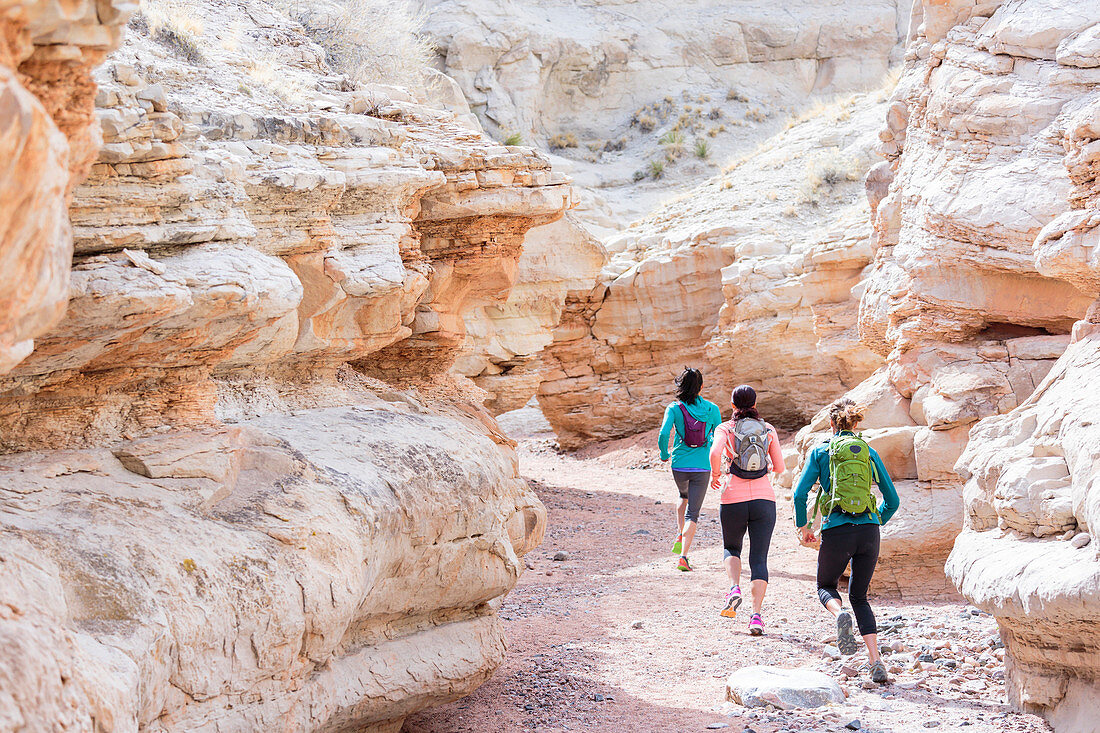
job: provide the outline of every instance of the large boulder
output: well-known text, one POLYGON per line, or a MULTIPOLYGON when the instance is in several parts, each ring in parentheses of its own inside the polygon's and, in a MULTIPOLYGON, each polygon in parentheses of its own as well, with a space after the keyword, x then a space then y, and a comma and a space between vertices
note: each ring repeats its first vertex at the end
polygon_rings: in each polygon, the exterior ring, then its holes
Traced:
POLYGON ((816 670, 805 668, 792 669, 767 666, 751 666, 738 669, 727 679, 727 699, 747 707, 760 707, 771 706, 783 710, 814 708, 830 704, 839 704, 845 702, 845 695, 837 682, 828 675, 816 670))
POLYGON ((164 434, 93 449, 8 455, 0 479, 6 497, 0 501, 2 569, 0 573, 0 647, 7 650, 0 718, 26 730, 85 730, 106 719, 122 730, 157 724, 162 730, 251 730, 276 722, 293 730, 325 729, 354 720, 357 730, 397 730, 404 715, 429 703, 462 696, 483 682, 504 657, 504 639, 493 609, 522 571, 522 555, 540 542, 546 511, 515 472, 515 463, 491 438, 461 419, 441 416, 409 402, 372 399, 364 405, 305 411, 293 416, 269 415, 222 428, 164 434))

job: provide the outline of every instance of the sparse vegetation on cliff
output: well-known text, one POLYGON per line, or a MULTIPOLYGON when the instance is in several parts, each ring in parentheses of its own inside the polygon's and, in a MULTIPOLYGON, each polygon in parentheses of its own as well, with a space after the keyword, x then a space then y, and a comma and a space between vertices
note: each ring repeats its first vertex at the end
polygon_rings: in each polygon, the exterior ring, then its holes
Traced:
POLYGON ((181 4, 170 0, 142 0, 140 7, 131 20, 129 25, 136 31, 150 36, 188 61, 197 64, 206 63, 201 40, 204 29, 202 23, 181 4))
POLYGON ((304 0, 272 0, 274 4, 302 25, 307 34, 325 50, 328 62, 333 68, 346 74, 358 81, 417 86, 433 52, 432 44, 421 34, 422 16, 411 4, 402 0, 331 0, 327 2, 308 2, 304 0))

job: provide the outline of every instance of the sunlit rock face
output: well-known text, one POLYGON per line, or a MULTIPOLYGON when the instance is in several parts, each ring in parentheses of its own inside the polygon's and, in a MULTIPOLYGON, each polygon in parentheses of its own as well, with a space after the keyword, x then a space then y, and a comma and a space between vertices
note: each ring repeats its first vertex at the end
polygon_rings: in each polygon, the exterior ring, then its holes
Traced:
MULTIPOLYGON (((880 138, 890 169, 885 194, 876 186, 875 259, 860 305, 861 341, 886 358, 886 366, 851 394, 868 408, 867 435, 883 444, 901 481, 902 508, 883 533, 883 556, 875 581, 908 593, 935 593, 934 570, 953 546, 946 573, 962 593, 999 619, 1009 653, 1009 689, 1014 704, 1046 715, 1059 730, 1092 730, 1099 672, 1092 629, 1100 616, 1100 572, 1093 540, 1098 467, 1093 421, 1096 369, 1098 216, 1094 149, 1100 136, 1100 60, 1096 43, 1100 9, 1074 2, 1020 0, 1012 2, 924 2, 917 8, 914 38, 880 138)), ((822 414, 798 437, 806 450, 828 423, 822 414)))
MULTIPOLYGON (((1100 638, 1096 631, 1100 620, 1100 440, 1095 420, 1100 376, 1100 300, 1074 325, 1070 344, 1032 396, 1007 414, 982 420, 971 432, 970 441, 956 467, 964 481, 965 526, 948 561, 947 572, 968 598, 997 617, 1006 644, 1009 700, 1022 709, 1044 714, 1058 731, 1095 730, 1100 693, 1100 638)), ((1006 2, 978 32, 978 46, 1012 58, 1020 73, 1029 75, 1032 105, 1056 104, 1068 93, 1049 129, 1065 179, 1058 182, 1067 203, 1039 232, 1033 243, 1034 260, 1040 273, 1067 282, 1092 299, 1100 294, 1100 198, 1095 184, 1100 171, 1095 152, 1100 142, 1100 10, 1071 2, 1006 2)))
POLYGON ((604 246, 571 214, 553 223, 529 230, 525 238, 516 281, 506 301, 480 303, 464 313, 466 339, 454 370, 466 376, 487 392, 486 408, 497 414, 520 408, 535 395, 544 377, 541 365, 541 353, 554 339, 554 332, 562 320, 567 301, 587 296, 608 258, 604 246))
POLYGON ((786 5, 747 0, 737 2, 645 0, 641 2, 556 0, 535 5, 507 0, 429 0, 425 25, 439 53, 440 68, 458 81, 478 118, 493 134, 518 132, 531 141, 559 134, 602 137, 626 124, 633 112, 674 91, 709 92, 734 88, 754 100, 801 100, 815 93, 825 95, 858 91, 876 86, 899 53, 898 41, 906 35, 911 2, 888 0, 814 0, 786 5))
POLYGON ((30 353, 36 337, 54 324, 63 314, 68 292, 68 274, 72 253, 72 238, 65 210, 73 187, 81 180, 99 150, 99 134, 94 115, 92 69, 118 44, 122 25, 137 3, 124 0, 94 2, 87 0, 42 3, 23 0, 7 0, 0 7, 0 127, 4 132, 0 145, 0 223, 0 362, 0 374, 6 373, 30 353))
POLYGON ((504 644, 495 609, 522 571, 522 556, 541 541, 546 511, 518 474, 513 446, 478 402, 480 391, 450 374, 467 338, 464 313, 507 301, 516 283, 525 234, 559 219, 570 204, 570 189, 538 153, 489 142, 466 121, 393 87, 364 88, 329 68, 324 51, 268 2, 192 5, 191 36, 163 34, 139 16, 112 55, 130 3, 0 3, 5 40, 0 114, 12 114, 0 143, 16 165, 0 171, 0 286, 0 557, 0 720, 19 730, 398 730, 407 713, 475 689, 502 660, 504 644))

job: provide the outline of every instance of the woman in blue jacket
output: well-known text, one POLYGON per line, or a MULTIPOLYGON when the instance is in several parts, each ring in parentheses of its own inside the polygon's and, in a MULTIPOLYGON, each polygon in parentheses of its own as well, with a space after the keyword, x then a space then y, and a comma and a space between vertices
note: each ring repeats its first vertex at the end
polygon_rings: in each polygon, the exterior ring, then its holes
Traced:
MULTIPOLYGON (((869 656, 871 679, 877 683, 885 683, 889 679, 878 650, 876 619, 867 598, 867 593, 879 554, 880 535, 879 528, 891 518, 899 506, 899 499, 890 477, 877 452, 868 446, 873 477, 884 499, 876 509, 856 514, 845 513, 838 508, 823 517, 817 571, 817 587, 820 601, 837 620, 837 647, 844 655, 854 654, 858 647, 852 628, 852 614, 843 608, 837 586, 845 569, 851 562, 851 572, 848 587, 849 601, 869 656)), ((831 404, 829 411, 833 437, 812 449, 794 492, 795 522, 804 545, 816 543, 812 525, 807 521, 807 501, 810 491, 818 481, 822 487, 830 487, 830 443, 836 438, 847 435, 855 437, 854 430, 864 415, 851 399, 843 398, 831 404)))
POLYGON ((701 371, 687 367, 676 381, 678 397, 666 409, 658 440, 662 462, 670 460, 669 441, 674 432, 675 436, 671 452, 671 469, 681 500, 677 509, 678 537, 673 546, 673 553, 679 556, 677 568, 685 572, 691 571, 688 553, 695 533, 700 511, 710 480, 710 448, 715 428, 723 421, 718 405, 699 397, 703 381, 701 371))

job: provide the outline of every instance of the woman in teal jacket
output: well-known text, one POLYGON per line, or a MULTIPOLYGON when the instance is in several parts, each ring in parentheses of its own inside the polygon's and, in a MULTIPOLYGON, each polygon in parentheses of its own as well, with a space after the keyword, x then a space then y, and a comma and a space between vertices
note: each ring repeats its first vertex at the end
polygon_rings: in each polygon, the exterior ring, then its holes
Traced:
MULTIPOLYGON (((888 472, 876 451, 868 446, 873 475, 883 499, 876 509, 853 515, 837 509, 823 517, 817 571, 818 599, 835 618, 837 625, 837 647, 844 655, 854 654, 858 647, 852 628, 852 614, 843 608, 838 585, 845 568, 851 563, 851 572, 848 587, 849 601, 869 656, 871 679, 878 684, 888 682, 886 670, 879 654, 875 616, 867 599, 867 593, 879 554, 880 535, 879 528, 890 519, 899 507, 899 498, 888 472)), ((794 492, 795 523, 799 530, 803 544, 812 545, 817 541, 807 515, 807 501, 811 490, 818 481, 822 487, 830 487, 830 439, 812 449, 794 492)), ((829 409, 833 437, 853 435, 864 414, 851 399, 843 398, 833 403, 829 409)), ((865 443, 849 449, 855 452, 865 443)))
POLYGON ((687 367, 677 380, 677 400, 667 406, 659 435, 658 444, 662 461, 670 460, 669 439, 675 433, 671 454, 671 469, 681 500, 677 509, 678 537, 673 546, 673 553, 679 555, 678 568, 683 572, 691 571, 688 554, 695 533, 700 511, 710 480, 710 448, 714 430, 722 421, 720 410, 716 404, 699 397, 703 381, 700 370, 687 367))

